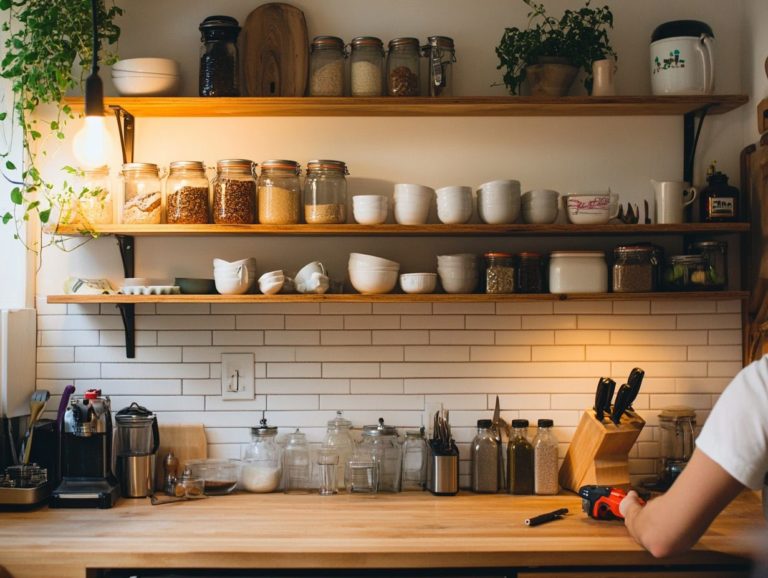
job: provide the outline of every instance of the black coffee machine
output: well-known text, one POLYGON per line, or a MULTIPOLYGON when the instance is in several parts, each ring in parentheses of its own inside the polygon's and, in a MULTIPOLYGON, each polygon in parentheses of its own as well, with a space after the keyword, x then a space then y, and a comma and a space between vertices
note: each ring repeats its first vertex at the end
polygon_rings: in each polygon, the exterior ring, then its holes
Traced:
POLYGON ((85 392, 82 397, 72 397, 64 418, 61 436, 61 471, 62 481, 53 493, 50 502, 50 506, 62 508, 67 507, 78 508, 82 507, 109 508, 114 505, 120 494, 118 482, 112 471, 112 444, 113 432, 110 402, 109 397, 102 397, 100 389, 92 389, 85 392))

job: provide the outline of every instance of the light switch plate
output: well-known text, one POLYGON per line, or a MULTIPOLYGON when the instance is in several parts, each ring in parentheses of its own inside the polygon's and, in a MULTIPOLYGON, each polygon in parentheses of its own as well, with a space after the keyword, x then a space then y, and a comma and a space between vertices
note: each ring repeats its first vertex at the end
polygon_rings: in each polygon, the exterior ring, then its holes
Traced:
POLYGON ((252 353, 227 353, 221 355, 221 391, 223 400, 249 400, 253 399, 255 394, 254 357, 252 353))

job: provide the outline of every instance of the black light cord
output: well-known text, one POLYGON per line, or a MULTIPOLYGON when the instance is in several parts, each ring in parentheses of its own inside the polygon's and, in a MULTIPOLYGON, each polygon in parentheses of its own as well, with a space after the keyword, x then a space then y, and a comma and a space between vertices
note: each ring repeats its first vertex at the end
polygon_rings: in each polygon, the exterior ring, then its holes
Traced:
POLYGON ((92 65, 91 74, 93 75, 98 74, 99 67, 98 66, 98 52, 100 44, 98 36, 98 4, 99 0, 91 0, 92 14, 92 65))
POLYGON ((85 87, 85 98, 84 111, 86 116, 104 116, 103 84, 99 76, 98 57, 98 51, 100 44, 98 34, 98 9, 100 0, 91 0, 92 12, 92 33, 93 37, 92 52, 92 66, 91 73, 86 80, 85 87))

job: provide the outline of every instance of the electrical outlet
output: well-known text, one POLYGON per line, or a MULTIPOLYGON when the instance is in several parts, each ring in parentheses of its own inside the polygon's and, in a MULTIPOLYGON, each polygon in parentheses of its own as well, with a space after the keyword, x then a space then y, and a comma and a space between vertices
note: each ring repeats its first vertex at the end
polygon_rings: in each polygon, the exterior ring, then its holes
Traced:
POLYGON ((229 353, 221 355, 221 391, 223 400, 249 400, 253 399, 255 394, 254 357, 252 353, 229 353))

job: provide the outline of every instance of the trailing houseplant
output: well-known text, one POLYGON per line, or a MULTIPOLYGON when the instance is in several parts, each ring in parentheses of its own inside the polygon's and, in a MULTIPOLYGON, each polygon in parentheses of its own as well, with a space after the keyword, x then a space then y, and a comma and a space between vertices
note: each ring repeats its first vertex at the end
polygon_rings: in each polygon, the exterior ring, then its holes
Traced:
POLYGON ((559 19, 547 14, 544 5, 533 0, 521 0, 532 9, 528 14, 528 23, 527 28, 507 27, 496 50, 500 62, 496 69, 504 69, 503 80, 511 94, 517 94, 522 84, 526 80, 528 67, 551 58, 561 59, 578 69, 584 70, 586 74, 584 82, 587 89, 591 90, 592 76, 592 63, 597 60, 617 57, 608 37, 608 30, 613 28, 613 14, 608 6, 595 8, 590 6, 592 0, 586 0, 584 7, 574 10, 567 9, 559 19))
MULTIPOLYGON (((39 244, 26 243, 21 233, 27 221, 36 217, 42 224, 49 223, 54 206, 68 207, 76 196, 93 194, 93 190, 78 190, 67 182, 57 188, 43 177, 38 162, 46 156, 51 139, 55 142, 65 139, 64 124, 74 116, 69 106, 63 104, 63 98, 69 90, 82 85, 92 57, 93 29, 91 0, 0 0, 0 9, 5 17, 0 27, 5 49, 0 65, 0 76, 8 81, 12 90, 12 102, 4 103, 8 109, 0 112, 5 148, 0 153, 2 178, 12 185, 10 196, 13 209, 1 216, 2 222, 15 227, 14 236, 34 250, 42 248, 39 244), (9 158, 13 145, 15 122, 19 125, 22 142, 23 167, 17 167, 9 158), (47 104, 56 105, 56 112, 50 120, 39 118, 34 114, 38 107, 47 104), (77 65, 83 71, 78 78, 72 71, 77 65)), ((121 31, 114 21, 123 11, 113 1, 98 2, 97 36, 109 47, 102 54, 102 62, 113 63, 117 57, 115 49, 121 31)), ((69 173, 77 173, 73 168, 64 167, 69 173)))

